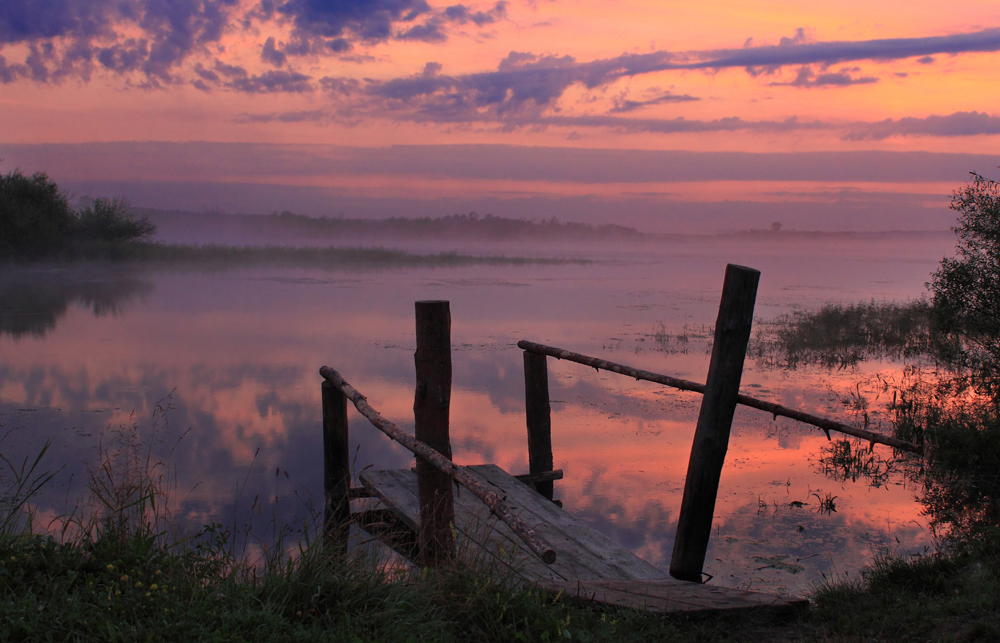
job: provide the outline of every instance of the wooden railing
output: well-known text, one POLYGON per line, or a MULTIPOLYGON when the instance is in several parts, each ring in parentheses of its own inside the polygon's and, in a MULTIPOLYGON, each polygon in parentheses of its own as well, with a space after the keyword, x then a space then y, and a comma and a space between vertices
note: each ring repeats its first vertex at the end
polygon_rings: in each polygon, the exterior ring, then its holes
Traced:
POLYGON ((552 357, 704 395, 692 446, 670 566, 670 575, 683 580, 700 581, 709 539, 721 472, 727 450, 735 408, 740 404, 816 426, 830 438, 830 431, 837 431, 908 452, 921 453, 921 446, 741 394, 739 388, 751 327, 759 272, 742 266, 728 265, 726 272, 706 385, 635 368, 562 349, 523 340, 517 344, 524 352, 526 412, 529 440, 529 466, 531 471, 551 469, 553 465, 549 392, 546 358, 552 357))
MULTIPOLYGON (((530 474, 519 477, 551 501, 554 480, 561 478, 561 471, 554 470, 547 360, 549 356, 688 391, 704 394, 693 441, 670 567, 673 577, 700 582, 712 524, 715 504, 736 406, 741 404, 816 426, 826 432, 837 431, 905 451, 921 453, 921 446, 740 394, 739 387, 751 328, 759 271, 729 264, 726 271, 706 384, 702 384, 638 369, 554 347, 527 341, 517 342, 524 351, 525 403, 530 474)), ((321 367, 324 434, 325 529, 329 542, 344 544, 351 517, 349 501, 352 495, 346 403, 348 399, 374 426, 415 454, 420 508, 418 543, 421 563, 434 566, 454 556, 453 524, 455 520, 452 484, 462 484, 487 505, 544 563, 553 564, 557 553, 545 543, 506 504, 465 469, 451 461, 449 414, 451 389, 450 312, 448 301, 416 301, 416 386, 414 406, 415 436, 409 436, 371 407, 366 398, 330 367, 321 367)))

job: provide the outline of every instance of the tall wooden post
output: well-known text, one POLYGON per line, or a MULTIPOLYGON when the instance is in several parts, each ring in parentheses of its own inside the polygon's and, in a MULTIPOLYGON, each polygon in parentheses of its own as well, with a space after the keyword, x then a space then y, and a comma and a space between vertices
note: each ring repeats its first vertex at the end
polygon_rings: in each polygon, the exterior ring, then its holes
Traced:
MULTIPOLYGON (((547 374, 547 359, 545 355, 524 351, 524 362, 526 419, 528 439, 529 473, 539 473, 552 471, 554 467, 551 440, 551 412, 547 374)), ((554 481, 535 482, 536 491, 552 501, 554 493, 554 481)))
MULTIPOLYGON (((416 349, 415 356, 416 386, 414 404, 415 438, 429 446, 450 460, 452 456, 449 432, 449 419, 452 376, 450 329, 451 323, 449 301, 419 301, 415 303, 416 323, 416 349)), ((452 558, 455 550, 453 534, 454 512, 452 479, 418 456, 416 462, 420 507, 420 528, 418 539, 421 561, 424 565, 434 566, 452 558)))
POLYGON ((727 266, 704 396, 692 447, 669 571, 675 578, 691 581, 700 581, 711 530, 720 477, 726 454, 752 322, 755 299, 760 274, 757 270, 731 264, 727 266))
POLYGON ((348 425, 347 414, 347 399, 341 390, 327 381, 323 381, 321 388, 323 423, 324 477, 324 540, 327 545, 342 550, 346 549, 350 518, 349 491, 351 481, 348 425))

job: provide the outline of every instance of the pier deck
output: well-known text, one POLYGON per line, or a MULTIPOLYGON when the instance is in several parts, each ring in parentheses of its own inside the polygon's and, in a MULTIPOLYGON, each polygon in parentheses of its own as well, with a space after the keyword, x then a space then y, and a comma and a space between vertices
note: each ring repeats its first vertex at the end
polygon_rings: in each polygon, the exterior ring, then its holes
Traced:
MULTIPOLYGON (((525 580, 574 599, 662 612, 698 612, 749 609, 794 611, 808 605, 805 599, 764 594, 677 580, 589 526, 494 464, 473 465, 465 468, 505 501, 536 534, 559 553, 554 564, 546 565, 523 546, 517 536, 508 525, 492 516, 488 507, 471 493, 458 486, 454 489, 455 529, 459 548, 465 548, 472 556, 486 556, 498 571, 514 573, 525 580)), ((419 507, 417 474, 410 470, 365 470, 359 476, 362 484, 394 514, 398 520, 415 532, 419 530, 419 507)))

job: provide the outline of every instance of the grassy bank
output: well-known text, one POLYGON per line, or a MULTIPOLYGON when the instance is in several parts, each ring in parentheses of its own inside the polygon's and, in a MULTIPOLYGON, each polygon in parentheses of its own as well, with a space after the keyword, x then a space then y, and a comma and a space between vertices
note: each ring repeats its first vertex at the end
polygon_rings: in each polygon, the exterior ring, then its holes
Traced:
POLYGON ((862 641, 991 640, 1000 630, 1000 561, 997 532, 985 532, 963 549, 913 560, 877 559, 860 580, 817 588, 811 611, 784 619, 756 613, 685 617, 622 609, 599 610, 520 584, 514 575, 499 576, 479 561, 465 557, 443 570, 393 570, 368 547, 357 547, 344 554, 317 541, 314 528, 300 544, 278 543, 256 556, 237 550, 232 530, 216 522, 189 536, 176 535, 161 477, 170 467, 151 461, 134 434, 126 434, 123 442, 113 442, 89 474, 90 497, 83 508, 46 525, 39 524, 31 506, 32 496, 51 479, 42 460, 9 467, 0 480, 13 481, 0 495, 0 641, 411 641, 862 641))
POLYGON ((820 588, 810 612, 786 621, 753 614, 684 618, 628 610, 600 611, 531 589, 498 582, 468 566, 390 576, 370 558, 327 558, 318 546, 306 547, 293 558, 277 559, 261 566, 230 559, 222 542, 161 547, 135 540, 120 542, 111 537, 60 544, 46 537, 25 535, 0 539, 0 638, 6 641, 116 640, 121 641, 485 641, 961 641, 994 640, 1000 631, 1000 568, 995 550, 962 556, 876 562, 863 582, 820 588))

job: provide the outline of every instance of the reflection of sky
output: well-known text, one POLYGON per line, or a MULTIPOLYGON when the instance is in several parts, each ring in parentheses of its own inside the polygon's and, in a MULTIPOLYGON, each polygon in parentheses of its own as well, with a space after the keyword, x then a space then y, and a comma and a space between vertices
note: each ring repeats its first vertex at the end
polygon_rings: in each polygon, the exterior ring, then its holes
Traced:
MULTIPOLYGON (((44 337, 0 337, 0 431, 13 431, 0 448, 17 457, 35 453, 47 436, 55 440, 49 466, 68 465, 43 503, 43 515, 55 515, 79 498, 87 465, 97 461, 97 437, 110 426, 148 423, 156 404, 170 395, 169 425, 162 430, 153 452, 169 461, 177 479, 169 494, 177 516, 195 528, 212 518, 231 523, 277 519, 298 525, 321 496, 319 365, 336 367, 384 416, 412 429, 413 300, 446 298, 452 302, 454 382, 452 431, 455 459, 464 463, 494 462, 515 474, 526 470, 521 352, 513 345, 523 337, 701 381, 708 361, 703 327, 713 324, 725 261, 719 248, 645 248, 641 259, 581 266, 504 266, 375 272, 249 271, 151 274, 154 290, 111 315, 98 317, 75 303, 44 337), (667 334, 688 333, 689 342, 658 344, 650 336, 662 323, 667 334), (267 501, 251 514, 248 509, 255 496, 267 501)), ((826 438, 820 432, 744 409, 738 412, 722 482, 706 569, 722 584, 806 590, 824 575, 854 573, 877 546, 916 551, 928 541, 913 493, 896 480, 879 489, 827 479, 815 464, 826 438), (821 514, 814 494, 836 496, 837 513, 821 514)), ((555 486, 568 509, 655 564, 667 567, 699 397, 550 359, 554 457, 567 476, 555 486)), ((915 261, 912 246, 887 257, 828 247, 781 256, 771 248, 731 248, 730 258, 763 270, 757 313, 766 319, 795 306, 811 307, 827 301, 917 297, 939 254, 915 261)), ((769 371, 748 363, 743 386, 754 395, 850 420, 834 393, 846 395, 861 372, 769 371)), ((408 466, 410 457, 351 411, 354 468, 408 466)))

